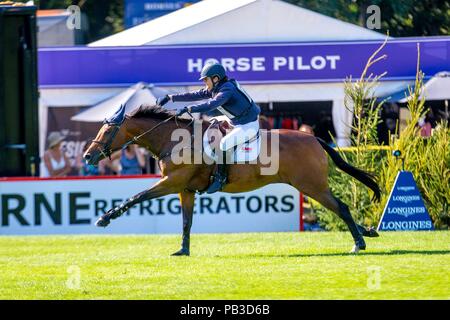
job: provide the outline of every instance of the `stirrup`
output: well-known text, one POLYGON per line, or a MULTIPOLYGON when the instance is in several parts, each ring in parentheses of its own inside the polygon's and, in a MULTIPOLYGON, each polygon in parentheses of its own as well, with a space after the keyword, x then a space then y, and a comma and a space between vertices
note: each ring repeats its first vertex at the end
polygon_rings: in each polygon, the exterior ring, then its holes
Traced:
POLYGON ((209 186, 207 191, 205 191, 209 194, 214 193, 218 191, 221 191, 226 183, 227 177, 217 173, 214 177, 214 180, 210 186, 209 186))

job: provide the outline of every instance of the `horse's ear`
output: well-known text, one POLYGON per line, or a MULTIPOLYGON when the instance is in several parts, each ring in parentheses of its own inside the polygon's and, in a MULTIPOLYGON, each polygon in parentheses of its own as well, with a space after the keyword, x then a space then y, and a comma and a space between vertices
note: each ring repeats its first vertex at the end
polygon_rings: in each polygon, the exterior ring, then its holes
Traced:
POLYGON ((125 105, 122 104, 120 107, 111 118, 107 120, 107 123, 120 124, 125 120, 125 105))

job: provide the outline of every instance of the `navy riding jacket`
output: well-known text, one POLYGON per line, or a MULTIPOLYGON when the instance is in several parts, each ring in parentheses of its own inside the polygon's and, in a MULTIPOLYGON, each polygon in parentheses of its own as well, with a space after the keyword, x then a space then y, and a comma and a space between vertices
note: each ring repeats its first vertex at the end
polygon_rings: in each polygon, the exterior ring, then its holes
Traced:
POLYGON ((211 91, 205 88, 203 88, 197 91, 173 95, 171 99, 175 102, 184 101, 196 101, 210 98, 208 101, 190 106, 192 112, 197 112, 210 113, 216 110, 229 117, 233 125, 240 125, 249 123, 257 120, 261 109, 240 86, 238 82, 233 79, 221 82, 214 87, 211 91))

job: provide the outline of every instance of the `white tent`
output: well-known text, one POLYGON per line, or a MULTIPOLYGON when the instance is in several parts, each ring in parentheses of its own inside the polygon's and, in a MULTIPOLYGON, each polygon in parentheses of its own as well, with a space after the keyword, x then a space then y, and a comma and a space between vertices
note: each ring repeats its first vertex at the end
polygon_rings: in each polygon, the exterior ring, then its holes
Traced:
MULTIPOLYGON (((424 83, 420 97, 422 99, 426 99, 427 101, 440 100, 450 100, 450 71, 443 71, 436 74, 424 83)), ((409 94, 409 90, 414 91, 414 82, 409 86, 401 87, 399 91, 392 93, 390 93, 385 96, 379 96, 379 101, 406 103, 411 97, 409 94)))
MULTIPOLYGON (((424 98, 427 100, 450 100, 450 72, 446 71, 436 73, 431 79, 427 81, 423 87, 423 91, 420 98, 424 98)), ((405 97, 402 99, 398 101, 402 103, 407 102, 410 97, 405 97)))
POLYGON ((180 44, 249 43, 272 42, 313 41, 342 40, 363 40, 384 39, 385 35, 345 22, 278 0, 204 0, 187 7, 139 25, 119 33, 89 44, 96 47, 107 46, 175 45, 180 44))
MULTIPOLYGON (((167 94, 175 93, 174 91, 165 89, 144 83, 143 81, 136 84, 112 97, 106 99, 86 110, 70 118, 74 121, 93 122, 100 122, 111 117, 121 105, 125 105, 125 112, 128 114, 143 104, 156 104, 156 99, 167 94)), ((176 103, 170 102, 164 107, 168 109, 179 109, 180 107, 185 105, 185 103, 176 103)))

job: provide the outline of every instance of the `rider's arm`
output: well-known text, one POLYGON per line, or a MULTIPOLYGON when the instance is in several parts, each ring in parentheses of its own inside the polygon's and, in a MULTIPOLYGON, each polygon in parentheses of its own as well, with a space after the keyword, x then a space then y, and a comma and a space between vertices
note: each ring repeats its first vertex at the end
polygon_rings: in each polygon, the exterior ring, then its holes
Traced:
POLYGON ((202 89, 195 91, 185 93, 170 95, 172 101, 175 102, 192 101, 196 101, 211 98, 211 92, 206 89, 207 88, 202 88, 202 89))
POLYGON ((216 109, 218 107, 223 105, 224 104, 231 98, 232 94, 232 90, 228 88, 223 88, 215 97, 211 99, 204 103, 189 106, 191 112, 201 112, 206 113, 216 109))

